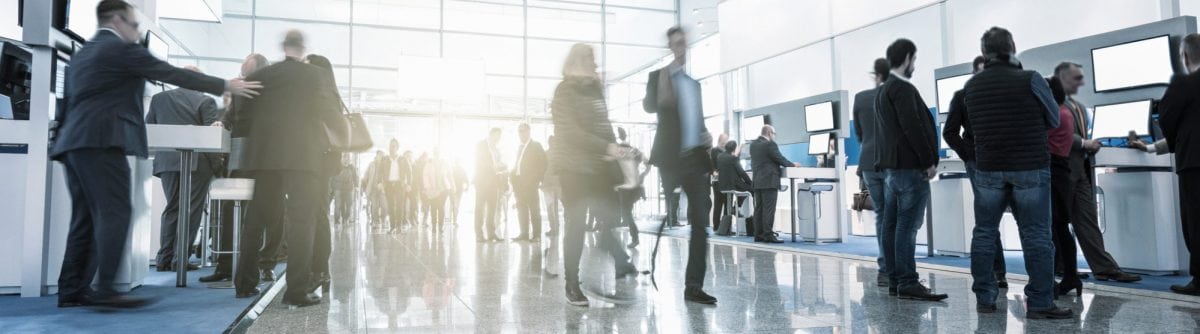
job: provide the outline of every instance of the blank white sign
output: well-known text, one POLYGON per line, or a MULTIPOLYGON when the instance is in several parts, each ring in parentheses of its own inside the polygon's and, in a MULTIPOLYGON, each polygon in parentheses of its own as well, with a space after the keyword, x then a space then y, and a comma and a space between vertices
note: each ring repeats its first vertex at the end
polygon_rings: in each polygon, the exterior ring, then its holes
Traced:
POLYGON ((1107 47, 1092 50, 1092 56, 1095 86, 1095 91, 1099 92, 1139 86, 1159 84, 1167 84, 1174 73, 1171 58, 1171 51, 1168 35, 1154 38, 1107 47))
POLYGON ((1151 106, 1151 100, 1145 100, 1119 104, 1100 106, 1095 107, 1095 115, 1093 120, 1092 139, 1109 138, 1126 138, 1131 130, 1136 131, 1139 136, 1149 135, 1149 121, 1151 106))

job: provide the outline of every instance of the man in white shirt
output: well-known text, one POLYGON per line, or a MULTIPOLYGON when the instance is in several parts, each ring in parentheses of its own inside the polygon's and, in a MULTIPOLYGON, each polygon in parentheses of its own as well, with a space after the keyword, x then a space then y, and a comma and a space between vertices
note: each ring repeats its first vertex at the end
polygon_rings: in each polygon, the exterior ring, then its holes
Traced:
POLYGON ((395 231, 403 224, 407 222, 407 198, 406 194, 409 183, 411 169, 408 163, 399 153, 399 145, 397 140, 393 138, 389 144, 389 155, 384 159, 385 187, 387 194, 388 211, 390 231, 395 231))

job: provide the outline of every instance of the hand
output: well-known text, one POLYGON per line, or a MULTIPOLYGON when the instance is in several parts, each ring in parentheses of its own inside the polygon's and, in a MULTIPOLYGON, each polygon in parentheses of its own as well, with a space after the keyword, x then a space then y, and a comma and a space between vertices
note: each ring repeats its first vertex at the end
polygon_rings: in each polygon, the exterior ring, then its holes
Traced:
POLYGON ((936 173, 936 166, 932 166, 925 170, 925 175, 924 180, 927 181, 931 180, 935 177, 936 173))
POLYGON ((256 90, 263 88, 259 81, 243 81, 243 79, 231 79, 227 81, 226 90, 233 95, 251 99, 260 94, 256 90))
POLYGON ((221 121, 217 121, 213 123, 212 122, 211 126, 216 127, 224 127, 223 123, 221 121))
POLYGON ((615 160, 623 156, 629 152, 627 149, 611 142, 606 149, 606 154, 604 159, 608 161, 615 160))
POLYGON ((1149 152, 1149 149, 1145 142, 1139 139, 1134 139, 1129 142, 1129 147, 1137 149, 1144 152, 1149 152))
POLYGON ((1095 140, 1085 140, 1082 147, 1090 153, 1094 153, 1100 150, 1101 149, 1101 145, 1099 141, 1095 140))
POLYGON ((797 168, 802 167, 800 163, 794 163, 793 162, 792 167, 796 167, 797 168))

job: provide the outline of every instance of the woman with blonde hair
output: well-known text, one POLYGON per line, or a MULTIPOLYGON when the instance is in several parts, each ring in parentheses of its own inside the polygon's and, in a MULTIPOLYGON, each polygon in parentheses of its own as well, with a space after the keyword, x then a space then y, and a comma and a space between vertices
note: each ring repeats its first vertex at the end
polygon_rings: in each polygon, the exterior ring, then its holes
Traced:
POLYGON ((551 152, 550 160, 560 178, 564 208, 564 274, 566 281, 566 297, 570 305, 587 306, 589 301, 580 289, 579 264, 583 246, 586 220, 589 212, 597 217, 600 223, 598 243, 615 261, 617 279, 637 274, 637 269, 629 262, 629 258, 611 230, 618 222, 617 195, 613 188, 622 182, 621 171, 615 159, 627 153, 625 149, 618 146, 610 122, 603 92, 603 83, 597 75, 593 47, 580 43, 573 45, 563 66, 563 80, 556 88, 551 108, 554 127, 553 145, 557 148, 551 152))

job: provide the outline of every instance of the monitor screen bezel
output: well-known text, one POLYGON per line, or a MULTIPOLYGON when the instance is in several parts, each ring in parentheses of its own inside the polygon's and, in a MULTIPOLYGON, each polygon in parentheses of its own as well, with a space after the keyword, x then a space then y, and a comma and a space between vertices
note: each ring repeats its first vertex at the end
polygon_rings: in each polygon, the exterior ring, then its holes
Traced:
MULTIPOLYGON (((942 110, 941 105, 942 94, 940 94, 938 89, 942 81, 945 80, 952 79, 965 76, 968 77, 967 81, 969 82, 970 78, 973 77, 974 73, 964 73, 966 74, 953 75, 941 78, 935 79, 935 91, 934 91, 936 99, 935 102, 938 109, 938 114, 948 114, 951 108, 945 108, 945 110, 942 110)), ((953 99, 954 93, 951 93, 947 98, 953 99)), ((966 82, 964 82, 964 86, 958 88, 955 92, 959 91, 965 86, 966 82)), ((947 107, 951 104, 947 101, 947 107)))
POLYGON ((829 153, 829 145, 828 141, 832 138, 832 132, 825 132, 823 133, 815 133, 809 135, 809 140, 808 155, 817 156, 825 155, 829 153), (813 146, 814 139, 820 136, 824 136, 820 146, 813 146), (814 147, 822 147, 823 149, 819 152, 814 152, 814 147))
POLYGON ((1117 137, 1106 137, 1096 138, 1094 132, 1094 128, 1097 122, 1094 118, 1098 115, 1098 111, 1103 107, 1118 105, 1146 102, 1150 103, 1147 109, 1147 116, 1146 123, 1140 126, 1146 129, 1146 133, 1138 133, 1139 136, 1150 136, 1151 135, 1150 123, 1153 116, 1153 110, 1155 102, 1154 99, 1148 99, 1140 99, 1115 103, 1111 103, 1093 106, 1092 116, 1093 118, 1088 126, 1088 135, 1090 139, 1106 139, 1113 138, 1118 139, 1125 138, 1125 136, 1117 137))
POLYGON ((1167 86, 1171 77, 1165 78, 1163 82, 1143 84, 1113 88, 1101 89, 1097 83, 1097 70, 1098 66, 1095 65, 1095 52, 1098 50, 1122 46, 1126 45, 1165 37, 1167 41, 1167 48, 1166 53, 1172 74, 1173 75, 1177 73, 1176 64, 1177 59, 1172 50, 1171 34, 1162 34, 1155 36, 1128 41, 1090 49, 1089 54, 1089 58, 1092 73, 1091 82, 1094 93, 1101 93, 1122 91, 1150 87, 1167 86))
POLYGON ((821 102, 806 104, 803 108, 806 132, 810 133, 837 130, 838 128, 838 122, 836 110, 837 105, 835 100, 828 100, 821 102), (829 104, 829 111, 832 123, 829 128, 820 128, 816 129, 812 128, 809 121, 808 112, 809 107, 823 104, 829 104))

